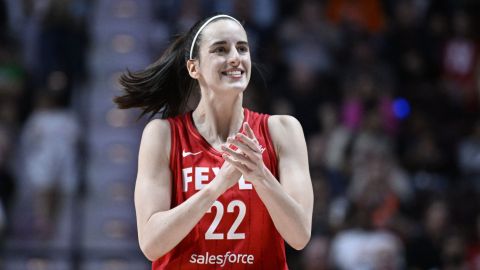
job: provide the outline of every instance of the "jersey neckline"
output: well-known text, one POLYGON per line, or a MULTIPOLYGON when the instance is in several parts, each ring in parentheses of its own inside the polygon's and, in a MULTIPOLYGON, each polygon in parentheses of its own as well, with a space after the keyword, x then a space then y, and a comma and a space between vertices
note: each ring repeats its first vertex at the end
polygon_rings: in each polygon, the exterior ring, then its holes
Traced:
MULTIPOLYGON (((218 156, 222 156, 222 153, 215 148, 203 137, 195 126, 193 120, 193 111, 191 111, 187 113, 186 117, 187 123, 187 127, 190 132, 200 143, 205 149, 214 154, 218 156)), ((245 122, 248 122, 249 112, 246 108, 242 108, 244 117, 240 128, 237 132, 238 133, 242 133, 243 131, 243 126, 245 122)))

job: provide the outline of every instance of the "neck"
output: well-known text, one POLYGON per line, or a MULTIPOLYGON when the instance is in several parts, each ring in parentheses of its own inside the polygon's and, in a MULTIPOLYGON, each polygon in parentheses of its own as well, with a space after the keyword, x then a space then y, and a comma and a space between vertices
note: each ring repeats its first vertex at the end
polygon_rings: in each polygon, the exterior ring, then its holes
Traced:
POLYGON ((240 129, 244 119, 242 104, 243 94, 237 95, 231 98, 232 99, 208 97, 202 93, 202 97, 197 107, 192 114, 194 124, 199 132, 210 144, 216 148, 220 148, 221 144, 225 143, 227 138, 237 133, 240 129))

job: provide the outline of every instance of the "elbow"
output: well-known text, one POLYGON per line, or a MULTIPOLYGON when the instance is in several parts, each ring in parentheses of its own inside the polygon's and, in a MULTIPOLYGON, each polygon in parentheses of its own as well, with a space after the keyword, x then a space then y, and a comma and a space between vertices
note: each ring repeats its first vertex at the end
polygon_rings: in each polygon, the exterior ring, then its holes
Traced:
POLYGON ((156 261, 159 257, 156 256, 152 253, 147 252, 149 251, 142 250, 143 253, 146 258, 151 262, 152 262, 156 261))
POLYGON ((158 259, 158 256, 155 255, 152 249, 147 246, 147 245, 140 243, 140 248, 142 252, 147 259, 152 262, 158 259))
POLYGON ((163 255, 164 254, 160 254, 158 250, 156 250, 155 244, 151 242, 153 241, 139 241, 140 247, 141 250, 144 255, 149 261, 153 262, 155 261, 163 255))
POLYGON ((305 230, 299 237, 290 243, 289 243, 292 248, 299 251, 299 250, 303 250, 309 242, 311 237, 311 230, 305 230))

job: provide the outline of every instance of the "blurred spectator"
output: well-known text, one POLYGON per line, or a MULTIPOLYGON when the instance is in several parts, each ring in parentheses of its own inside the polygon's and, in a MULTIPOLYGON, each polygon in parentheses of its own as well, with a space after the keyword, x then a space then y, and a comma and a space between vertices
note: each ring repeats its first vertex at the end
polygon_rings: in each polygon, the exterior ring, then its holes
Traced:
POLYGON ((442 251, 442 264, 441 269, 450 270, 468 269, 468 267, 466 252, 466 246, 464 237, 461 232, 452 232, 447 234, 443 242, 442 251))
POLYGON ((350 221, 348 227, 334 236, 331 246, 330 258, 333 265, 333 269, 347 270, 358 269, 404 269, 404 263, 403 246, 400 240, 393 234, 388 231, 373 229, 371 212, 366 208, 358 207, 354 206, 351 210, 349 217, 350 221))
POLYGON ((325 19, 323 14, 323 5, 318 1, 306 0, 308 1, 302 1, 293 16, 283 22, 279 27, 279 38, 282 44, 283 50, 286 57, 286 64, 296 66, 300 63, 307 69, 315 73, 319 73, 324 74, 332 71, 334 63, 331 52, 339 42, 337 30, 329 24, 325 19))
POLYGON ((443 48, 450 33, 448 17, 447 12, 451 9, 448 7, 444 7, 441 5, 447 5, 446 1, 430 1, 430 4, 427 15, 425 18, 427 27, 424 32, 427 51, 423 51, 428 60, 426 68, 428 71, 429 78, 434 79, 439 77, 442 71, 442 60, 443 48))
POLYGON ((479 54, 477 42, 472 38, 471 29, 471 18, 464 10, 457 10, 453 16, 453 34, 446 42, 442 58, 443 62, 443 77, 446 81, 450 95, 454 101, 458 102, 466 110, 472 112, 478 110, 479 98, 476 82, 476 78, 478 71, 478 60, 479 54))
POLYGON ((316 235, 320 234, 324 234, 329 231, 328 220, 328 214, 329 206, 331 199, 331 193, 329 185, 326 181, 321 175, 313 174, 312 181, 313 190, 314 194, 314 203, 312 225, 312 234, 316 235))
POLYGON ((321 90, 318 88, 319 86, 318 78, 314 70, 300 60, 293 63, 290 63, 288 77, 286 82, 283 86, 283 90, 288 101, 292 107, 294 116, 303 119, 302 124, 306 138, 318 129, 317 111, 317 107, 321 100, 321 90))
POLYGON ((324 171, 328 184, 330 195, 333 198, 344 195, 346 191, 350 172, 348 160, 349 160, 349 148, 353 137, 352 132, 341 123, 338 111, 338 107, 331 103, 326 103, 319 107, 317 115, 320 121, 321 131, 314 134, 308 138, 309 160, 312 173, 324 171))
POLYGON ((460 171, 465 181, 468 181, 471 186, 475 188, 477 192, 480 192, 480 120, 478 120, 473 126, 472 132, 460 142, 458 149, 458 159, 460 171))
POLYGON ((402 203, 406 204, 411 200, 413 195, 407 175, 393 159, 390 144, 380 137, 364 132, 357 137, 354 143, 352 157, 352 170, 351 183, 349 187, 349 194, 350 198, 355 204, 359 204, 372 210, 373 225, 377 228, 386 228, 392 223, 399 210, 402 203))
POLYGON ((342 123, 352 131, 357 131, 363 121, 367 118, 369 113, 377 113, 381 131, 386 134, 395 135, 398 124, 393 112, 393 101, 388 89, 379 89, 379 81, 374 78, 371 74, 361 72, 357 74, 352 74, 352 77, 347 77, 347 81, 344 85, 344 96, 341 111, 342 109, 342 123))
POLYGON ((403 148, 402 155, 402 162, 406 168, 411 174, 415 188, 421 190, 427 190, 433 192, 442 192, 447 188, 448 180, 446 173, 449 169, 447 157, 444 148, 439 147, 438 139, 435 132, 431 129, 429 121, 423 114, 415 113, 410 118, 408 124, 403 127, 407 133, 408 139, 403 148))
POLYGON ((423 78, 427 73, 427 68, 431 67, 427 58, 431 52, 428 46, 431 45, 427 40, 424 30, 422 21, 415 6, 415 1, 407 0, 401 0, 399 1, 394 1, 391 22, 391 27, 387 30, 386 38, 388 46, 385 47, 387 55, 386 56, 395 68, 400 80, 407 80, 423 78))
POLYGON ((294 115, 299 118, 303 119, 302 124, 307 137, 318 129, 317 110, 317 106, 324 100, 333 100, 337 94, 332 91, 333 86, 328 79, 334 68, 334 60, 331 52, 339 40, 336 31, 325 19, 323 13, 323 5, 317 1, 306 0, 301 2, 290 17, 279 25, 277 37, 280 42, 282 59, 280 58, 285 68, 286 73, 285 80, 275 81, 282 94, 289 100, 293 108, 294 115))
POLYGON ((326 270, 331 269, 329 263, 329 248, 330 242, 328 238, 324 236, 318 235, 313 235, 302 256, 302 262, 303 268, 301 269, 308 270, 326 270))
POLYGON ((411 269, 440 269, 442 262, 442 249, 444 238, 449 227, 448 205, 446 201, 435 199, 430 201, 429 201, 423 213, 423 217, 420 226, 415 233, 407 243, 407 266, 411 269))
POLYGON ((73 89, 74 83, 79 84, 83 81, 86 75, 85 62, 85 53, 87 44, 86 21, 86 11, 81 8, 75 9, 80 5, 74 5, 80 0, 50 0, 44 15, 45 15, 41 20, 41 26, 38 43, 39 45, 38 54, 40 66, 37 71, 40 76, 40 87, 44 86, 57 74, 61 74, 65 81, 65 95, 64 99, 66 103, 70 103, 71 92, 73 89))
POLYGON ((54 228, 58 211, 61 204, 62 197, 72 195, 77 185, 77 167, 76 156, 80 130, 79 125, 74 115, 67 109, 62 106, 63 97, 56 92, 47 91, 40 94, 33 112, 25 124, 21 136, 23 175, 27 181, 26 188, 32 192, 33 201, 34 229, 42 236, 48 236, 54 228))

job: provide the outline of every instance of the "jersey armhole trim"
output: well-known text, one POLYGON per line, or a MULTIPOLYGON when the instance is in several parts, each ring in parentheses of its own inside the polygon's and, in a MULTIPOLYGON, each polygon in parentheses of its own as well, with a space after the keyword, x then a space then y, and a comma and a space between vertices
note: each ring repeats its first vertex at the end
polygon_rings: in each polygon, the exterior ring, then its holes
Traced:
POLYGON ((177 134, 178 132, 176 127, 177 127, 176 123, 175 123, 177 118, 167 118, 168 121, 170 125, 170 132, 171 136, 170 141, 171 142, 170 149, 169 165, 172 176, 171 191, 172 196, 171 194, 170 208, 173 208, 176 204, 176 196, 177 184, 174 177, 175 177, 175 172, 177 168, 178 165, 176 161, 177 159, 177 151, 176 151, 179 138, 177 138, 177 134))
POLYGON ((265 134, 265 141, 267 145, 265 146, 272 160, 272 166, 274 170, 273 172, 272 172, 274 176, 278 178, 279 177, 278 172, 278 160, 276 150, 274 145, 270 134, 268 120, 270 116, 271 115, 265 114, 262 118, 262 128, 265 134))
POLYGON ((168 121, 170 125, 170 133, 171 137, 170 140, 171 146, 170 144, 169 162, 169 166, 173 174, 175 168, 176 152, 178 151, 175 151, 177 146, 177 134, 175 126, 175 120, 171 118, 167 118, 168 121))

